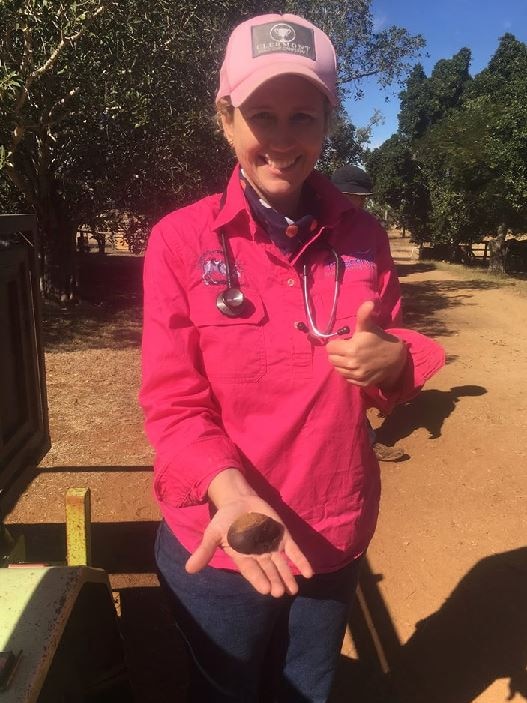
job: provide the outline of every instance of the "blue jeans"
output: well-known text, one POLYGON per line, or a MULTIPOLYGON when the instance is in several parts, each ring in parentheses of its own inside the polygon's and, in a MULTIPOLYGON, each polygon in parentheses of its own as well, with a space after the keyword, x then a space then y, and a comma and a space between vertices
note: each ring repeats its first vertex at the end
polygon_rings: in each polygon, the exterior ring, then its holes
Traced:
POLYGON ((177 626, 188 646, 192 662, 190 702, 195 703, 304 703, 326 703, 329 696, 345 630, 349 609, 359 576, 360 559, 337 572, 316 575, 309 580, 298 576, 299 592, 295 597, 285 596, 277 599, 257 593, 247 581, 236 572, 206 567, 199 574, 188 575, 183 567, 189 555, 163 521, 158 531, 155 550, 160 580, 167 591, 174 609, 177 626))

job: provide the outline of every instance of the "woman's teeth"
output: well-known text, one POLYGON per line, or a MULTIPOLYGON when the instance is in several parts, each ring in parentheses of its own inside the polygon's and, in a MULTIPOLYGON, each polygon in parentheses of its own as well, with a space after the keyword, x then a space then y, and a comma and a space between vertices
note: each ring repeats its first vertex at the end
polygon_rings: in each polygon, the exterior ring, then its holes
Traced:
POLYGON ((292 159, 286 160, 288 161, 282 160, 275 160, 265 156, 267 164, 272 168, 279 170, 284 170, 292 166, 296 161, 296 157, 292 159))

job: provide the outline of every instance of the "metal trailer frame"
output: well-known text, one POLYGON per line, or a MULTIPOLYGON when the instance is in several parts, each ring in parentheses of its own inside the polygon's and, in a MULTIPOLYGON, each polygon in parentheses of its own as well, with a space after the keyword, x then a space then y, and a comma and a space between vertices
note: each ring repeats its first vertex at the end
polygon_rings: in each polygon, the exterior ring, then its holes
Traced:
POLYGON ((16 377, 11 385, 11 393, 17 396, 17 418, 10 414, 8 390, 0 389, 4 394, 4 404, 0 403, 0 512, 9 487, 28 469, 34 468, 51 447, 45 375, 44 356, 41 333, 42 312, 40 286, 39 243, 36 215, 28 214, 0 214, 0 362, 5 380, 10 372, 15 372, 16 377))

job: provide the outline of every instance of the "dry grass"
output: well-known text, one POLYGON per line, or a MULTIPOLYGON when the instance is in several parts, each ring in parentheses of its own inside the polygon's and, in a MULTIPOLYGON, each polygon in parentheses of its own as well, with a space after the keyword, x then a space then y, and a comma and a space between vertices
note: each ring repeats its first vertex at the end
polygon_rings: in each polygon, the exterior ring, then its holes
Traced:
POLYGON ((83 303, 65 310, 58 306, 45 304, 43 314, 43 337, 46 356, 46 370, 52 441, 52 448, 43 461, 43 466, 71 465, 143 465, 151 463, 152 455, 142 431, 142 418, 137 399, 140 380, 141 296, 142 259, 130 256, 99 256, 95 254, 83 257, 81 273, 83 303))

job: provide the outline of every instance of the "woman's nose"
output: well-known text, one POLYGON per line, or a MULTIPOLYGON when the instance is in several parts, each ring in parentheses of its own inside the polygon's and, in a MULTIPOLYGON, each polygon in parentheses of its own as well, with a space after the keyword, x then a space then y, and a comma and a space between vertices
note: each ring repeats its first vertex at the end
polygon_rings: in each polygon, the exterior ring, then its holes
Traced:
POLYGON ((295 131, 291 125, 287 123, 280 123, 276 124, 271 136, 271 144, 273 148, 285 151, 289 149, 295 142, 295 131))

